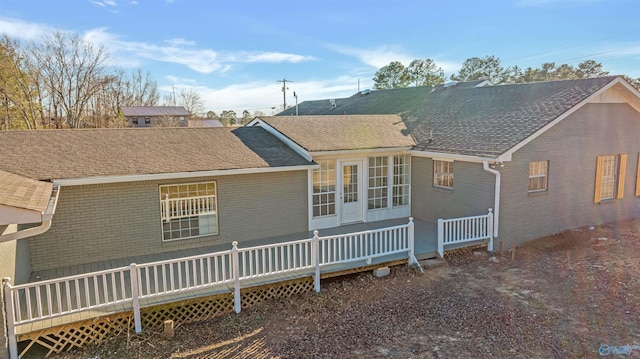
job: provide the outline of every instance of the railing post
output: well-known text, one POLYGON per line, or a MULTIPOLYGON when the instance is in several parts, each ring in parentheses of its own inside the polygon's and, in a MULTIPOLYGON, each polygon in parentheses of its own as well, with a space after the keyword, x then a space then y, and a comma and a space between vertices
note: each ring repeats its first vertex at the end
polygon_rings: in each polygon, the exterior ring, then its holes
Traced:
POLYGON ((142 332, 141 325, 141 319, 139 299, 139 293, 140 295, 139 286, 139 274, 137 268, 136 263, 131 263, 129 267, 131 282, 132 304, 134 314, 134 318, 135 332, 138 333, 142 332))
POLYGON ((8 339, 10 359, 19 359, 18 352, 16 335, 15 326, 15 318, 13 302, 10 283, 11 279, 10 277, 4 277, 2 281, 4 292, 4 305, 5 303, 7 329, 6 334, 8 339))
POLYGON ((240 266, 238 249, 237 246, 239 242, 235 241, 231 243, 233 247, 232 250, 232 261, 234 281, 234 309, 236 313, 241 313, 241 305, 240 282, 240 270, 239 266, 240 266))
POLYGON ((493 230, 494 222, 494 218, 493 209, 489 207, 488 220, 488 230, 490 238, 489 241, 488 247, 488 251, 493 252, 494 228, 493 230))
POLYGON ((416 264, 415 257, 415 226, 413 221, 414 219, 413 217, 409 217, 408 229, 407 230, 408 234, 409 264, 416 264))
POLYGON ((442 259, 444 256, 444 220, 442 219, 438 219, 438 228, 437 233, 438 241, 437 245, 438 245, 437 249, 438 253, 442 259))
POLYGON ((314 235, 311 243, 312 247, 311 246, 312 263, 315 269, 314 276, 314 284, 315 292, 318 293, 320 292, 320 264, 319 241, 319 235, 318 237, 319 231, 314 229, 313 233, 314 235))

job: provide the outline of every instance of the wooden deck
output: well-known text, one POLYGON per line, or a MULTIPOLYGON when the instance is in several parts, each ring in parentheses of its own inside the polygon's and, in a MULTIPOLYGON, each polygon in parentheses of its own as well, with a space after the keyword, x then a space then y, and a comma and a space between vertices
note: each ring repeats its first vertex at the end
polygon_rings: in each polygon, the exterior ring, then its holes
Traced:
MULTIPOLYGON (((31 275, 30 282, 35 282, 117 268, 127 266, 132 263, 141 264, 187 257, 216 252, 229 250, 233 247, 228 244, 211 246, 195 249, 176 251, 153 255, 129 257, 35 272, 31 275)), ((18 335, 64 324, 102 316, 126 310, 129 304, 118 304, 53 318, 15 326, 18 335)), ((415 252, 417 259, 432 258, 437 255, 437 228, 435 224, 414 219, 415 227, 414 238, 415 252)), ((141 299, 140 304, 143 308, 165 303, 198 297, 233 292, 233 284, 226 284, 214 285, 199 289, 141 299)), ((407 260, 406 253, 399 253, 371 259, 359 261, 329 265, 321 267, 321 277, 331 276, 344 272, 349 272, 387 263, 400 263, 407 260)), ((403 218, 370 223, 360 223, 328 229, 321 230, 319 236, 330 236, 376 229, 401 225, 408 223, 408 218, 403 218)), ((266 278, 254 278, 242 280, 241 287, 246 288, 313 275, 313 270, 301 270, 277 275, 272 275, 266 278)), ((238 245, 240 249, 250 247, 311 238, 314 233, 308 232, 284 236, 267 238, 255 241, 242 242, 238 245)), ((35 303, 24 303, 23 312, 30 306, 33 311, 35 303)), ((125 291, 130 292, 132 288, 126 283, 125 291)))

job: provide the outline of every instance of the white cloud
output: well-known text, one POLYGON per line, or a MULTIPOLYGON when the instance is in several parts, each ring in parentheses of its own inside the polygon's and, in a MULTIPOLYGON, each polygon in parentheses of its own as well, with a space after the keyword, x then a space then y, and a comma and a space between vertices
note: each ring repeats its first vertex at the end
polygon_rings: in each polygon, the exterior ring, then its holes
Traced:
POLYGON ((181 38, 175 38, 173 39, 165 40, 166 43, 172 46, 195 46, 197 42, 188 40, 181 38))
POLYGON ((0 18, 0 29, 2 29, 2 33, 6 34, 10 37, 23 40, 36 40, 56 30, 56 29, 46 25, 35 23, 27 22, 15 19, 7 18, 0 18))
POLYGON ((357 58, 364 63, 370 66, 377 68, 383 67, 393 61, 399 61, 406 66, 415 58, 403 52, 399 47, 384 45, 374 49, 366 49, 350 47, 333 44, 328 44, 327 47, 332 50, 339 53, 357 58))
POLYGON ((305 56, 293 54, 284 53, 268 52, 258 52, 254 53, 246 53, 244 59, 239 59, 239 62, 244 62, 253 63, 257 62, 276 63, 283 62, 296 63, 314 60, 314 57, 310 56, 305 56))

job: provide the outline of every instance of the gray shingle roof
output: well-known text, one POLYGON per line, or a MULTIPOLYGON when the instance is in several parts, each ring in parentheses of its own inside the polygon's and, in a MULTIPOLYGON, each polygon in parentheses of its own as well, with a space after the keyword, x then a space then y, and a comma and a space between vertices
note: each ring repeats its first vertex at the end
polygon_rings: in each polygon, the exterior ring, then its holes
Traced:
POLYGON ((289 116, 271 117, 263 116, 259 118, 282 133, 308 151, 329 151, 386 148, 412 147, 416 144, 413 139, 408 133, 407 129, 400 116, 396 115, 335 115, 331 116, 289 116))
POLYGON ((189 116, 190 114, 184 107, 180 106, 124 106, 120 107, 120 108, 125 117, 126 116, 153 117, 158 116, 189 116))
MULTIPOLYGON (((417 143, 414 149, 436 152, 479 156, 496 157, 504 153, 615 79, 615 76, 599 78, 477 87, 471 87, 465 82, 449 88, 436 87, 435 91, 430 87, 414 87, 401 89, 379 90, 366 94, 359 93, 348 98, 336 99, 336 107, 332 108, 328 100, 306 101, 300 104, 298 110, 302 115, 357 114, 400 114, 417 143)), ((289 109, 278 115, 290 115, 296 109, 289 109)))
POLYGON ((124 129, 50 130, 13 131, 0 131, 0 170, 38 180, 78 178, 101 176, 134 175, 233 169, 278 167, 310 164, 278 139, 260 127, 243 127, 239 128, 170 128, 124 129))
POLYGON ((47 182, 43 182, 30 179, 3 171, 0 171, 0 205, 1 205, 40 212, 44 212, 47 206, 52 190, 52 184, 47 182))

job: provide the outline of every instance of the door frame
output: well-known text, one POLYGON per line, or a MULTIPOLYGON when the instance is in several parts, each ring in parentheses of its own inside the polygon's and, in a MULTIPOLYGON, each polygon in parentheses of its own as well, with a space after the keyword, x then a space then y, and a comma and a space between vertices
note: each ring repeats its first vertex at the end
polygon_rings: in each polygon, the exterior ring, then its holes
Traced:
POLYGON ((350 223, 364 222, 366 220, 365 215, 366 213, 365 208, 366 200, 364 190, 364 159, 360 158, 352 158, 350 159, 339 159, 336 164, 339 169, 337 172, 337 188, 339 191, 339 202, 337 203, 338 217, 339 225, 350 223), (357 173, 358 177, 358 185, 357 185, 359 209, 360 214, 358 219, 350 221, 344 221, 343 214, 344 216, 343 209, 344 185, 343 183, 344 179, 343 167, 349 165, 357 165, 358 169, 357 173))

